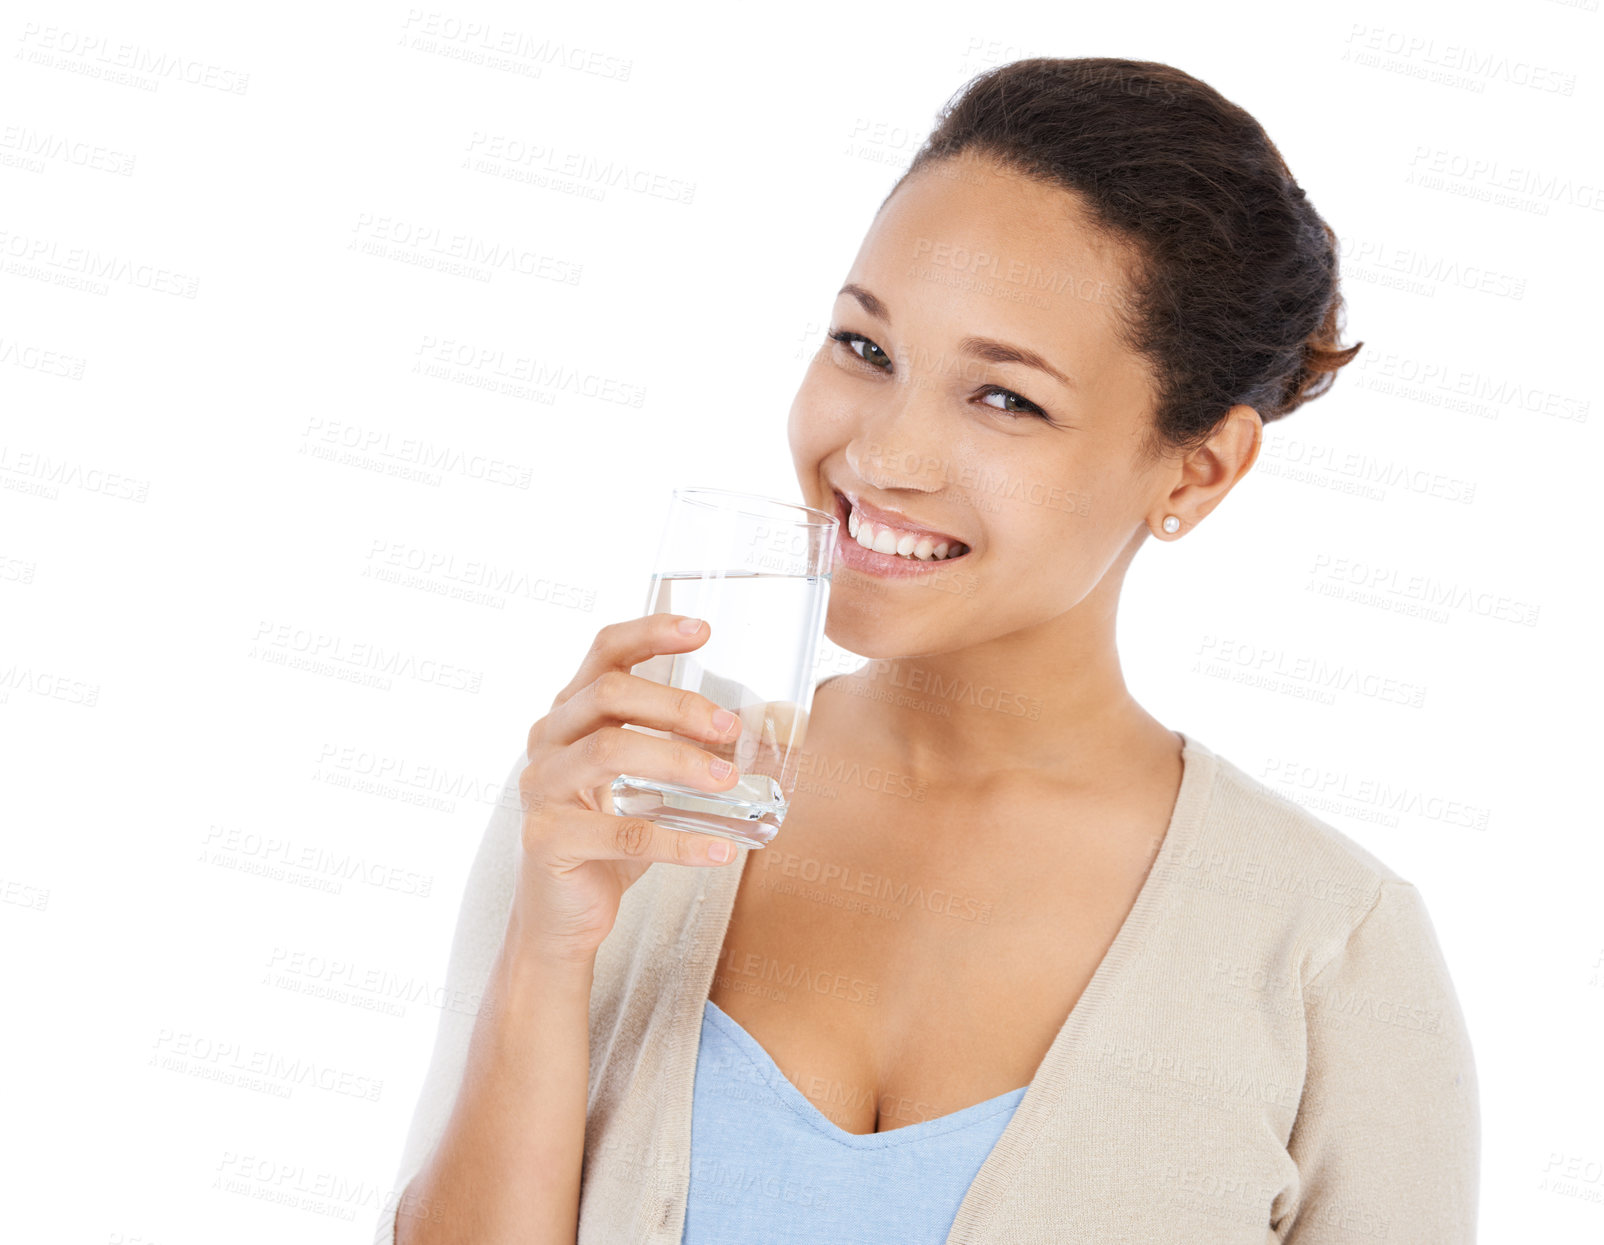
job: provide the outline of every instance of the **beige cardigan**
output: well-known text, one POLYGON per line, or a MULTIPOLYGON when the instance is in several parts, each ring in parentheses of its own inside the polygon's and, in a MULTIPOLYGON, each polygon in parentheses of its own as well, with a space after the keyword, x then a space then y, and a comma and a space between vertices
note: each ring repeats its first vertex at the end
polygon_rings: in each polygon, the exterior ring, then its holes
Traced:
MULTIPOLYGON (((1165 840, 1132 910, 961 1204, 948 1243, 1188 1245, 1345 1242, 1368 1238, 1422 1245, 1474 1242, 1479 1176, 1479 1106, 1473 1053, 1447 968, 1420 893, 1364 848, 1183 733, 1184 776, 1165 840)), ((692 1091, 703 1012, 744 862, 713 870, 655 864, 624 895, 617 923, 598 951, 590 1016, 590 1075, 578 1245, 680 1242, 689 1185, 692 1091)), ((505 929, 520 822, 516 781, 527 760, 519 755, 470 871, 452 948, 446 989, 479 997, 505 929)), ((473 1016, 445 1009, 396 1180, 397 1191, 420 1169, 443 1130, 465 1062, 473 1016)), ((393 1203, 373 1239, 393 1245, 393 1203)))

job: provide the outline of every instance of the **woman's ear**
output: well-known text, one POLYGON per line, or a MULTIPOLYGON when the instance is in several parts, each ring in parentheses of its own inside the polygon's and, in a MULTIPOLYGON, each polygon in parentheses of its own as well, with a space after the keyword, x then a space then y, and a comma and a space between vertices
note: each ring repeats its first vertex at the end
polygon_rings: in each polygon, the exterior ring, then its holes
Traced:
POLYGON ((1207 442, 1179 460, 1177 481, 1149 519, 1149 526, 1156 533, 1165 533, 1164 520, 1172 515, 1179 520, 1179 526, 1171 536, 1191 529, 1210 513, 1254 464, 1262 448, 1263 421, 1256 409, 1243 403, 1230 408, 1207 442))

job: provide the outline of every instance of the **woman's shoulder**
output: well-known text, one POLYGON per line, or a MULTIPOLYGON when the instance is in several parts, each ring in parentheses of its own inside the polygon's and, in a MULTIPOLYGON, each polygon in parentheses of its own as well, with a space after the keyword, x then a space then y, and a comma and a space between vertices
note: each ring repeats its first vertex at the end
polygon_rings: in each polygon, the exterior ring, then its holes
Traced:
POLYGON ((1465 1022, 1437 931, 1422 891, 1370 849, 1223 756, 1196 744, 1197 754, 1209 776, 1206 811, 1172 858, 1174 893, 1180 895, 1186 917, 1177 923, 1178 937, 1202 924, 1210 930, 1210 947, 1228 944, 1229 951, 1211 953, 1232 972, 1244 965, 1297 984, 1308 1023, 1326 1033, 1342 1028, 1359 1053, 1382 1049, 1400 1026, 1420 1031, 1423 1045, 1411 1056, 1439 1068, 1445 1058, 1454 1066, 1457 1088, 1468 1075, 1473 1094, 1474 1073, 1465 1022))
POLYGON ((1424 904, 1413 883, 1367 846, 1225 756, 1186 735, 1189 759, 1207 771, 1207 789, 1194 824, 1171 861, 1182 890, 1200 900, 1224 898, 1280 938, 1289 934, 1307 953, 1305 963, 1317 968, 1346 944, 1353 933, 1378 907, 1411 909, 1424 921, 1424 904))
POLYGON ((1380 856, 1299 802, 1272 787, 1224 755, 1187 734, 1187 747, 1202 757, 1210 772, 1211 792, 1201 837, 1216 847, 1230 847, 1243 854, 1301 866, 1366 885, 1373 895, 1384 881, 1403 883, 1407 881, 1380 856))
POLYGON ((1173 857, 1183 919, 1175 921, 1170 959, 1183 961, 1191 944, 1204 948, 1190 964, 1191 977, 1203 982, 1204 1008, 1187 1016, 1202 1032, 1258 1033, 1270 1046, 1247 1044, 1262 1061, 1279 1051, 1288 1084, 1297 1085, 1295 1121, 1285 1144, 1297 1168, 1296 1195, 1283 1214, 1315 1232, 1342 1208, 1363 1203, 1413 1240, 1452 1221, 1452 1240, 1472 1239, 1466 1207, 1474 1208, 1480 1128, 1476 1063, 1470 1035, 1446 958, 1421 891, 1380 855, 1239 765, 1197 744, 1197 757, 1209 773, 1207 808, 1173 857), (1197 1021, 1209 1003, 1226 1010, 1215 1029, 1197 1021), (1238 1024, 1243 1007, 1255 1010, 1256 1026, 1238 1024))

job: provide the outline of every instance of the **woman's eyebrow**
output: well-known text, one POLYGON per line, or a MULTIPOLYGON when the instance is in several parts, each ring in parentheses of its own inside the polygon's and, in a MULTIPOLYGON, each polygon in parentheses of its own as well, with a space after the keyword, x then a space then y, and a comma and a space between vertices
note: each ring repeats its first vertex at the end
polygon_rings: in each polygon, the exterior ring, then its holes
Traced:
MULTIPOLYGON (((972 335, 964 337, 959 345, 960 352, 994 363, 1015 363, 1042 371, 1069 389, 1078 389, 1076 382, 1049 363, 1043 356, 1032 350, 993 339, 972 335)), ((849 281, 837 294, 851 294, 868 314, 891 326, 891 317, 885 304, 869 290, 849 281)))
POLYGON ((868 314, 881 320, 889 326, 892 321, 885 304, 871 292, 859 285, 849 282, 842 287, 838 294, 852 294, 868 314))
POLYGON ((1035 351, 992 339, 975 336, 966 336, 960 343, 960 352, 995 363, 1016 363, 1043 371, 1068 389, 1078 389, 1076 382, 1061 372, 1035 351))

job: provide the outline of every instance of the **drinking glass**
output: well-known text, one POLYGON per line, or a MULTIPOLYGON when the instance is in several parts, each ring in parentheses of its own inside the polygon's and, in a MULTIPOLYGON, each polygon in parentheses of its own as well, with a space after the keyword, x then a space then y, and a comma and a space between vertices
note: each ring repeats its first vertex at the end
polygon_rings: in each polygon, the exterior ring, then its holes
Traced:
MULTIPOLYGON (((687 740, 732 762, 741 777, 733 788, 715 793, 631 775, 620 775, 610 786, 616 812, 676 828, 715 834, 754 848, 766 847, 782 825, 797 779, 814 688, 815 665, 823 634, 839 520, 827 512, 766 497, 711 488, 675 488, 662 534, 644 612, 691 616, 707 621, 711 637, 693 652, 657 655, 633 667, 631 673, 676 688, 693 690, 738 715, 742 730, 732 743, 687 740)), ((686 738, 675 733, 628 723, 625 727, 664 738, 686 738)))

